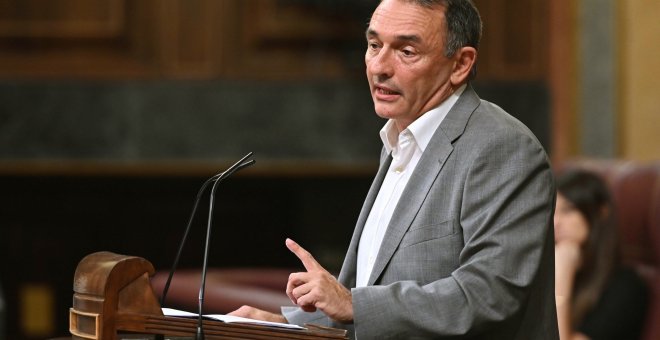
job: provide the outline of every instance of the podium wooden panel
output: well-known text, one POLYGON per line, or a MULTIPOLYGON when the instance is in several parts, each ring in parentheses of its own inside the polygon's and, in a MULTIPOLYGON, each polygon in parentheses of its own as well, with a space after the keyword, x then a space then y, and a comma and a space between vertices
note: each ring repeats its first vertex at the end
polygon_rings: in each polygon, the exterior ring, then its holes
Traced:
MULTIPOLYGON (((86 340, 117 340, 120 333, 159 334, 171 336, 195 336, 198 319, 164 316, 148 279, 156 272, 151 263, 142 258, 116 254, 109 252, 97 252, 84 257, 77 266, 74 278, 73 306, 70 310, 70 331, 73 339, 86 340)), ((312 327, 302 330, 282 328, 248 324, 228 323, 212 320, 203 320, 205 339, 347 339, 345 331, 337 329, 312 327)))

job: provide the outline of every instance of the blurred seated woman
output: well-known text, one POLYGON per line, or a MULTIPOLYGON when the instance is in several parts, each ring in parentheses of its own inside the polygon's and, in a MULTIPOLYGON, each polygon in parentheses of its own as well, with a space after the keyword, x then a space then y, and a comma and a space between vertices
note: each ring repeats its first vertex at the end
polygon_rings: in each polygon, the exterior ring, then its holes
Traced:
POLYGON ((582 170, 572 170, 558 177, 557 182, 558 194, 554 219, 555 241, 555 285, 560 336, 561 340, 576 339, 640 339, 647 302, 647 286, 632 268, 627 268, 621 264, 618 242, 617 229, 614 222, 614 209, 606 185, 602 179, 593 173, 582 170))

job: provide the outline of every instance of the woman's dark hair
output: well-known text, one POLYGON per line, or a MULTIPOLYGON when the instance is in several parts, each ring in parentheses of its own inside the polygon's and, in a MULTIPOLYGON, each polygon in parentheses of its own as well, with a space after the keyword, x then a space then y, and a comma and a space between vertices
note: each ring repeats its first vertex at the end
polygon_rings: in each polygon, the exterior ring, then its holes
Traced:
POLYGON ((592 172, 584 170, 570 170, 557 177, 557 191, 582 214, 587 222, 589 229, 589 235, 586 242, 582 247, 582 263, 575 277, 573 298, 571 302, 572 306, 572 324, 577 327, 589 310, 594 307, 605 287, 606 283, 613 271, 620 264, 620 256, 617 229, 615 223, 615 211, 606 182, 598 175, 592 172))

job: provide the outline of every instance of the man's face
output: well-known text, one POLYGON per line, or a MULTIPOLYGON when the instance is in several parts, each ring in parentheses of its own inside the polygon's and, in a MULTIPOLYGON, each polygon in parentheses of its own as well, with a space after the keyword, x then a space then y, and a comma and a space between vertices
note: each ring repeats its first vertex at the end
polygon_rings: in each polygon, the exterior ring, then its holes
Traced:
POLYGON ((366 35, 368 45, 365 58, 367 76, 376 112, 380 117, 395 120, 400 132, 425 112, 437 106, 451 94, 452 90, 450 76, 455 63, 453 60, 444 56, 445 26, 444 7, 427 8, 401 0, 384 0, 373 13, 366 35))

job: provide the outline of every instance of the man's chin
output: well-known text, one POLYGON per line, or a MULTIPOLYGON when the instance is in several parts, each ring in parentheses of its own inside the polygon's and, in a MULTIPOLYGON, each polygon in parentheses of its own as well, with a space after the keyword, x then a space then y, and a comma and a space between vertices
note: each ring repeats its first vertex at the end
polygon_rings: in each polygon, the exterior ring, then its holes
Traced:
POLYGON ((397 115, 396 113, 397 111, 390 107, 386 107, 382 105, 375 105, 375 111, 377 115, 381 118, 388 119, 392 119, 396 117, 397 115))

